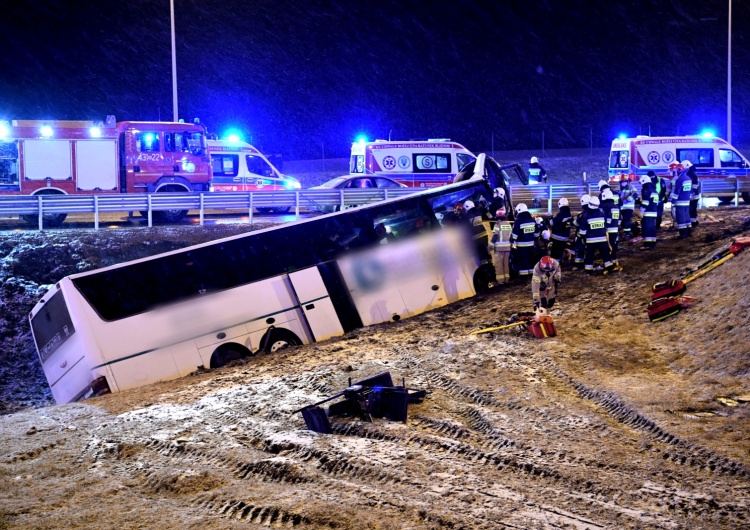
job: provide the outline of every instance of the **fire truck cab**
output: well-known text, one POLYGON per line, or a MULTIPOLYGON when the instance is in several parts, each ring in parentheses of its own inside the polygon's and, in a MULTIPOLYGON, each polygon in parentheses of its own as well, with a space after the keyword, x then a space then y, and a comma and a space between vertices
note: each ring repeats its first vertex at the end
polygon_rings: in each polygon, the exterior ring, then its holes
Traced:
MULTIPOLYGON (((293 177, 282 174, 258 149, 246 142, 230 140, 216 140, 208 139, 208 148, 211 160, 212 172, 211 191, 218 192, 224 192, 301 189, 301 183, 293 177)), ((273 207, 271 208, 257 208, 262 213, 287 213, 291 207, 273 207)))
MULTIPOLYGON (((10 122, 0 122, 0 193, 22 195, 55 194, 98 194, 208 191, 211 174, 207 148, 205 127, 197 123, 191 124, 179 122, 116 122, 114 116, 108 116, 105 122, 48 120, 14 120, 10 122)), ((66 214, 44 215, 47 225, 58 225, 64 221, 66 214)), ((163 220, 176 220, 187 212, 157 212, 163 220)))
POLYGON ((448 139, 431 139, 422 141, 395 141, 377 140, 373 142, 360 141, 352 144, 350 163, 350 175, 374 175, 390 177, 396 181, 409 187, 435 187, 452 183, 455 177, 459 173, 470 163, 476 160, 476 156, 463 146, 448 139))

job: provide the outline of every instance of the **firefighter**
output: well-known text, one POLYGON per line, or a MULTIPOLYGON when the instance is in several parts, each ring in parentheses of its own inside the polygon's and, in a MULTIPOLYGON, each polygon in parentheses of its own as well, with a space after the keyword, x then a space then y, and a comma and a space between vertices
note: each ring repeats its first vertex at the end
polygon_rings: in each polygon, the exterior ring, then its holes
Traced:
POLYGON ((603 262, 605 274, 612 270, 613 266, 611 260, 610 248, 607 239, 606 223, 604 214, 600 208, 600 200, 596 197, 591 197, 588 206, 588 212, 580 226, 580 232, 585 242, 585 256, 584 261, 585 271, 590 274, 594 272, 594 261, 597 253, 603 262))
POLYGON ((623 240, 629 240, 632 236, 632 219, 635 206, 635 202, 638 197, 637 190, 631 185, 630 181, 626 175, 623 175, 620 183, 620 194, 621 204, 620 208, 621 212, 621 223, 623 234, 623 240))
POLYGON ((614 192, 608 182, 604 180, 600 180, 598 184, 599 192, 598 199, 599 197, 600 203, 603 199, 602 194, 604 190, 608 190, 612 191, 614 203, 619 205, 619 198, 618 194, 614 192))
POLYGON ((489 248, 495 270, 496 279, 499 284, 507 284, 510 280, 510 271, 509 262, 511 247, 511 238, 513 226, 507 219, 505 207, 497 210, 495 214, 497 220, 493 229, 493 234, 490 243, 489 248))
POLYGON ((644 244, 639 248, 642 250, 649 250, 655 248, 656 244, 656 221, 657 215, 658 195, 651 181, 650 177, 643 175, 639 181, 642 185, 641 196, 641 206, 642 222, 643 240, 644 244))
POLYGON ((563 260, 564 252, 567 246, 572 222, 572 216, 568 201, 565 197, 559 199, 558 204, 559 212, 550 220, 551 228, 551 236, 550 256, 557 260, 563 260))
POLYGON ((489 211, 493 214, 498 210, 502 208, 507 210, 506 199, 506 193, 504 189, 500 187, 493 189, 493 198, 491 202, 489 207, 489 211))
POLYGON ((582 210, 575 218, 573 221, 573 226, 575 227, 574 250, 575 251, 574 262, 575 267, 580 270, 584 268, 585 246, 585 241, 581 233, 581 226, 588 214, 588 205, 591 197, 587 194, 583 194, 580 199, 582 210))
POLYGON ((690 236, 692 228, 690 213, 690 203, 692 192, 692 182, 687 170, 683 170, 679 175, 675 181, 672 189, 671 198, 675 223, 681 238, 686 238, 690 236))
POLYGON ((559 262, 550 256, 543 256, 533 269, 531 287, 532 293, 533 307, 535 311, 541 308, 551 309, 555 303, 557 291, 561 280, 561 270, 559 262))
POLYGON ((618 247, 618 241, 621 212, 620 208, 616 205, 613 199, 613 194, 611 189, 604 189, 602 193, 603 201, 601 201, 601 208, 604 214, 607 237, 610 249, 611 259, 613 266, 613 271, 621 271, 622 267, 619 265, 617 257, 618 247))
POLYGON ((657 176, 653 170, 649 170, 647 174, 650 178, 658 197, 657 207, 656 226, 657 231, 660 230, 663 218, 664 204, 667 199, 667 184, 664 178, 657 176))
POLYGON ((537 157, 533 156, 530 160, 530 163, 528 167, 528 172, 530 180, 534 180, 538 183, 547 182, 547 173, 545 169, 541 166, 537 157))
POLYGON ((516 207, 516 218, 512 228, 512 233, 511 237, 514 266, 520 277, 528 279, 532 272, 535 241, 539 234, 536 231, 536 223, 529 212, 526 203, 519 203, 516 207))
POLYGON ((692 229, 698 226, 698 215, 697 211, 699 199, 699 180, 697 174, 697 169, 695 165, 688 160, 685 160, 681 163, 686 170, 692 185, 689 206, 689 212, 691 225, 692 229))

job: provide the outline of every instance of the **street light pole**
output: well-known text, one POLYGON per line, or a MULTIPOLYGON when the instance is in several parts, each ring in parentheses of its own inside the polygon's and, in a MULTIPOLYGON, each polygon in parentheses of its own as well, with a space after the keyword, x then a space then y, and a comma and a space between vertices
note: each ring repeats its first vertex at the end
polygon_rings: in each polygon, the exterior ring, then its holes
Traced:
POLYGON ((732 0, 728 0, 729 9, 728 14, 728 59, 727 90, 727 140, 731 145, 732 139, 732 131, 731 108, 731 48, 732 26, 732 0))
POLYGON ((170 0, 171 33, 172 70, 172 79, 173 101, 173 121, 178 122, 178 116, 177 81, 176 62, 175 28, 174 9, 174 0, 170 0))

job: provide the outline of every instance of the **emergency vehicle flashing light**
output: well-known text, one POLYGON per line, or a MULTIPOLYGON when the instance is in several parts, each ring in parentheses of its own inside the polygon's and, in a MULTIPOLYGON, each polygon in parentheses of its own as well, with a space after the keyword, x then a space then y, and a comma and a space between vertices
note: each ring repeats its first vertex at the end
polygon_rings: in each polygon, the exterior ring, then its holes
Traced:
POLYGON ((53 130, 51 126, 45 125, 40 128, 40 132, 43 137, 49 137, 53 136, 53 130))
POLYGON ((704 138, 711 138, 715 137, 715 133, 711 130, 706 130, 701 133, 701 137, 704 138))
POLYGON ((357 143, 363 144, 367 141, 367 137, 365 135, 361 135, 357 137, 357 143))
POLYGON ((89 131, 91 137, 94 138, 99 138, 102 136, 102 132, 100 128, 98 127, 91 127, 89 131))
POLYGON ((619 133, 618 139, 623 140, 627 138, 629 138, 628 137, 626 133, 621 133, 620 135, 619 133))
POLYGON ((4 123, 0 123, 0 138, 5 138, 8 136, 9 132, 8 126, 4 123))

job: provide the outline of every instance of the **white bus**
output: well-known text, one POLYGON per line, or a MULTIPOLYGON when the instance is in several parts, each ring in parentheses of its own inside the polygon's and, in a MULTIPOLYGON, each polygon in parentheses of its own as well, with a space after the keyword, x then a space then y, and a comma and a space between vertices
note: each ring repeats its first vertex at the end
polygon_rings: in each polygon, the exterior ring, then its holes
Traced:
POLYGON ((57 403, 66 403, 108 391, 114 392, 187 375, 200 366, 219 367, 233 359, 334 337, 359 327, 405 318, 469 297, 492 286, 496 278, 486 250, 488 234, 477 237, 476 228, 462 222, 446 223, 455 205, 471 199, 475 204, 493 199, 485 179, 475 179, 369 205, 228 238, 114 266, 68 276, 59 281, 31 311, 29 318, 40 361, 57 403))

